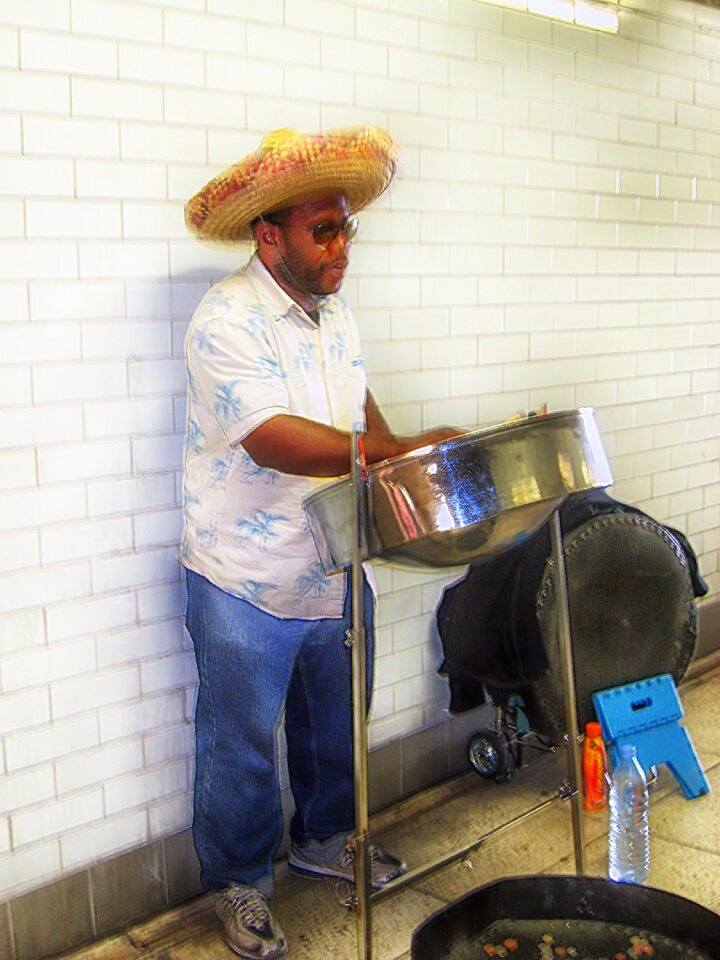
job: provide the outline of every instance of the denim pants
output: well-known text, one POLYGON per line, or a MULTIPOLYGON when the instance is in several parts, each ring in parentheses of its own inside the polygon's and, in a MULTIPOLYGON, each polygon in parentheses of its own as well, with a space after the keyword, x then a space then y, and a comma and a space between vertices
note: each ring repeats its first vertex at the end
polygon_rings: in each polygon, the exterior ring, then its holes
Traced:
MULTIPOLYGON (((195 717, 196 758, 193 835, 205 888, 212 892, 237 883, 255 886, 268 895, 272 892, 272 860, 283 837, 283 817, 276 767, 276 733, 285 707, 288 770, 295 807, 290 834, 294 846, 327 841, 354 828, 351 661, 351 649, 345 644, 345 633, 352 626, 351 591, 346 587, 343 617, 319 620, 279 619, 224 591, 188 569, 186 626, 193 641, 200 682, 195 717)), ((373 638, 373 596, 366 583, 363 594, 368 648, 368 706, 372 688, 373 638)))

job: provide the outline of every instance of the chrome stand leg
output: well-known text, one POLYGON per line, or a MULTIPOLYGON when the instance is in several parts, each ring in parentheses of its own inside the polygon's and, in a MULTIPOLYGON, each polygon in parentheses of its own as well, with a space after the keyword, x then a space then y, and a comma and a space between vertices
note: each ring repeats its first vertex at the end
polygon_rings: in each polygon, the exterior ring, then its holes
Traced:
POLYGON ((352 841, 354 856, 355 890, 357 917, 357 953, 359 960, 372 960, 372 929, 370 899, 371 887, 369 844, 368 791, 368 741, 366 663, 367 656, 363 599, 363 574, 362 561, 365 532, 365 507, 364 486, 365 462, 359 434, 353 431, 351 452, 355 527, 351 581, 352 597, 352 677, 355 831, 352 841))
POLYGON ((552 516, 550 532, 553 562, 555 569, 555 598, 558 622, 558 634, 562 674, 565 717, 568 742, 568 768, 576 873, 582 876, 585 872, 582 818, 582 777, 572 645, 566 575, 559 510, 555 510, 552 516))

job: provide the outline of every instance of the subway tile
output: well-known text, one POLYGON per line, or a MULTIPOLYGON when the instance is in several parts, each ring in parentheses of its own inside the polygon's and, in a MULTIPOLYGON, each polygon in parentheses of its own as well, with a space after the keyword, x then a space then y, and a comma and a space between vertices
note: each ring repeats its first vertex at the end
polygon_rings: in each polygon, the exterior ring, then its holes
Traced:
POLYGON ((238 6, 236 0, 207 0, 207 7, 208 13, 234 17, 244 20, 258 21, 270 23, 283 23, 283 0, 267 0, 262 5, 238 6))
POLYGON ((134 360, 129 366, 129 380, 130 390, 133 395, 184 395, 187 388, 187 375, 184 359, 134 360))
POLYGON ((161 42, 163 37, 162 11, 148 6, 121 2, 117 0, 74 0, 72 7, 72 29, 75 33, 126 39, 161 42))
POLYGON ((70 524, 55 524, 40 531, 43 563, 54 563, 113 554, 129 550, 132 545, 132 531, 130 517, 119 517, 114 519, 102 519, 84 520, 70 524))
POLYGON ((88 483, 88 516, 107 516, 118 513, 124 514, 146 509, 155 509, 176 504, 173 477, 158 475, 157 476, 135 477, 127 479, 93 480, 88 483))
POLYGON ((159 121, 162 117, 162 91, 157 87, 142 83, 111 80, 92 80, 80 78, 71 78, 73 113, 82 116, 91 116, 106 119, 110 117, 120 119, 155 120, 159 121))
MULTIPOLYGON (((142 846, 148 839, 147 813, 143 810, 138 812, 105 819, 66 833, 60 839, 60 847, 63 869, 69 871, 85 867, 88 863, 106 859, 111 855, 130 848, 142 846)), ((123 954, 117 960, 134 960, 135 954, 134 949, 132 953, 123 954)), ((122 941, 130 949, 126 939, 122 941)))
POLYGON ((101 937, 125 926, 134 920, 159 911, 166 905, 164 886, 164 872, 161 844, 155 843, 92 866, 89 871, 94 895, 94 910, 97 935, 101 937))
POLYGON ((39 547, 36 531, 25 531, 6 535, 0 536, 0 573, 11 572, 36 567, 39 563, 39 547))
MULTIPOLYGON (((167 122, 178 125, 187 124, 197 127, 213 126, 232 128, 234 132, 245 128, 246 106, 246 97, 237 93, 225 93, 218 90, 176 89, 169 87, 164 90, 164 117, 167 122)), ((249 146, 233 155, 232 160, 253 148, 256 142, 256 137, 250 138, 246 132, 241 134, 249 146)))
POLYGON ((10 905, 15 943, 15 960, 34 960, 53 955, 91 939, 94 934, 88 874, 83 872, 72 877, 67 877, 39 890, 14 899, 10 905))
POLYGON ((4 242, 0 244, 0 279, 16 280, 21 279, 31 280, 47 277, 53 279, 76 278, 78 273, 78 264, 76 246, 72 243, 48 243, 32 241, 30 242, 4 242))
POLYGON ((140 665, 143 695, 154 694, 175 689, 179 687, 196 685, 197 679, 197 673, 194 656, 191 652, 174 653, 159 659, 143 661, 140 665))
POLYGON ((356 102, 361 106, 388 109, 413 113, 417 112, 419 101, 419 93, 418 84, 412 81, 389 78, 381 78, 366 76, 356 76, 355 81, 355 94, 356 102))
POLYGON ((0 70, 0 109, 15 112, 66 114, 70 112, 70 80, 60 75, 46 75, 20 71, 0 70))
MULTIPOLYGON (((249 29, 245 24, 233 18, 220 16, 209 16, 205 14, 181 11, 164 10, 164 42, 168 45, 210 51, 223 51, 240 55, 246 52, 246 33, 249 29)), ((182 73, 171 75, 171 82, 176 82, 177 76, 182 76, 182 73)))
POLYGON ((148 399, 119 400, 101 403, 94 403, 85 410, 86 435, 90 438, 119 436, 123 437, 129 435, 136 436, 171 432, 173 428, 172 405, 168 399, 148 399))
POLYGON ((164 200, 167 196, 167 181, 165 168, 160 163, 112 162, 81 160, 77 164, 77 192, 79 197, 90 199, 95 198, 113 198, 125 200, 164 200))
POLYGON ((122 230, 124 238, 131 239, 163 239, 172 237, 181 238, 186 238, 186 229, 183 218, 182 206, 175 204, 158 204, 126 203, 123 207, 123 225, 122 230))
POLYGON ((172 582, 178 579, 177 547, 171 550, 165 549, 148 550, 134 554, 93 558, 91 564, 94 593, 103 593, 137 587, 144 587, 161 582, 172 582))
POLYGON ((173 794, 186 792, 188 788, 187 762, 183 761, 166 765, 156 770, 134 775, 119 777, 107 782, 104 787, 106 810, 109 815, 132 809, 167 797, 173 794))
POLYGON ((19 68, 19 32, 15 29, 5 27, 0 30, 0 68, 19 68))
POLYGON ((95 668, 95 647, 92 638, 56 644, 46 648, 36 648, 30 651, 8 656, 3 660, 2 675, 3 692, 8 693, 37 686, 44 686, 54 681, 90 671, 95 668))
POLYGON ((103 815, 103 798, 100 789, 63 800, 56 800, 52 804, 36 805, 29 809, 13 814, 11 820, 14 842, 18 847, 59 835, 78 826, 101 819, 103 815))
POLYGON ((169 904, 181 903, 201 893, 203 889, 200 879, 200 867, 190 830, 184 830, 170 836, 166 836, 163 841, 168 900, 169 904))
POLYGON ((130 737, 151 731, 165 729, 169 726, 180 722, 185 718, 182 691, 172 691, 124 705, 102 707, 99 714, 101 738, 103 744, 120 738, 130 737))
POLYGON ((101 784, 119 775, 142 770, 143 766, 143 749, 141 741, 131 740, 113 745, 87 751, 59 760, 55 765, 58 794, 61 798, 64 794, 101 784))
MULTIPOLYGON (((407 76, 408 63, 404 58, 405 51, 397 49, 390 50, 382 44, 346 39, 337 36, 320 38, 321 47, 318 53, 305 34, 302 43, 298 43, 298 35, 289 34, 278 38, 282 49, 287 47, 287 52, 283 59, 298 62, 301 51, 306 58, 303 62, 321 65, 339 71, 350 71, 363 74, 407 76)), ((266 47, 264 56, 273 55, 266 47)))
MULTIPOLYGON (((72 281, 57 283, 38 280, 30 283, 30 310, 33 321, 98 319, 123 316, 124 311, 124 291, 121 283, 100 284, 72 281)), ((55 324, 37 328, 44 331, 46 336, 57 328, 67 336, 72 333, 73 337, 77 336, 77 328, 71 325, 63 326, 55 324)), ((44 359, 62 359, 81 354, 65 353, 59 350, 44 356, 44 359)))
POLYGON ((39 202, 27 201, 26 206, 26 228, 28 238, 65 238, 69 236, 78 237, 119 237, 121 232, 120 204, 73 202, 39 202))
POLYGON ((372 10, 358 9, 356 13, 356 32, 359 39, 387 43, 391 40, 395 44, 405 47, 419 47, 419 21, 414 18, 372 10))
POLYGON ((444 723, 413 734, 402 741, 402 762, 403 796, 409 796, 435 783, 447 778, 449 774, 448 725, 444 723))
POLYGON ((139 616, 143 622, 171 617, 175 617, 183 615, 185 611, 185 599, 184 578, 182 574, 180 582, 153 586, 139 590, 137 595, 139 616))
MULTIPOLYGON (((52 644, 85 635, 131 625, 136 621, 136 603, 133 594, 127 593, 95 600, 84 598, 79 603, 68 603, 56 606, 50 605, 46 610, 48 642, 52 644)), ((102 644, 104 638, 98 638, 98 647, 102 644)))
POLYGON ((262 131, 285 127, 292 129, 314 130, 320 128, 320 106, 316 103, 308 103, 299 99, 293 100, 286 97, 248 96, 247 101, 247 125, 250 129, 262 131))
MULTIPOLYGON (((0 157, 0 174, 3 178, 4 184, 3 193, 10 195, 27 196, 27 195, 52 197, 73 196, 73 173, 71 160, 43 159, 24 157, 0 157)), ((38 255, 42 256, 41 250, 38 255)))
POLYGON ((0 895, 8 897, 18 895, 46 880, 55 880, 59 875, 61 870, 58 840, 53 840, 33 845, 0 856, 0 895))
POLYGON ((192 821, 192 797, 190 793, 186 792, 169 799, 161 801, 152 805, 149 812, 150 826, 150 837, 157 839, 161 839, 169 834, 175 833, 190 828, 192 821))
POLYGON ((61 719, 111 703, 132 699, 140 694, 140 684, 138 670, 134 665, 126 669, 106 671, 77 677, 69 680, 52 682, 51 687, 51 697, 53 716, 61 719))
POLYGON ((140 626, 126 631, 109 633, 97 640, 98 662, 99 668, 128 664, 138 661, 146 657, 155 657, 179 651, 182 645, 182 625, 177 619, 140 626))
POLYGON ((117 75, 117 49, 114 42, 56 33, 34 32, 23 30, 21 34, 20 55, 22 70, 49 71, 55 73, 66 73, 113 77, 117 75))
POLYGON ((283 95, 283 73, 278 70, 267 71, 264 61, 246 57, 240 58, 219 54, 210 54, 207 58, 207 86, 211 89, 231 90, 245 94, 268 95, 283 95))
MULTIPOLYGON (((419 45, 421 49, 432 51, 452 57, 460 57, 474 60, 475 50, 475 39, 472 33, 464 28, 428 21, 421 19, 419 23, 419 45)), ((411 21, 405 28, 405 33, 410 25, 415 26, 415 22, 411 21)))
POLYGON ((171 161, 176 160, 205 162, 206 157, 206 139, 204 131, 184 128, 175 128, 167 126, 142 125, 125 122, 121 124, 121 157, 133 160, 146 160, 171 161))
POLYGON ((3 14, 5 22, 24 27, 38 27, 55 30, 67 30, 70 24, 69 15, 69 3, 65 0, 33 0, 29 2, 25 0, 8 0, 3 9, 3 14))
POLYGON ((25 234, 24 212, 22 200, 0 201, 0 237, 5 238, 22 238, 25 234))
POLYGON ((146 764, 151 767, 168 761, 186 758, 193 755, 194 749, 194 727, 192 723, 185 723, 180 726, 169 728, 161 732, 146 736, 143 745, 146 764))
POLYGON ((309 66, 320 66, 322 49, 322 63, 342 70, 356 70, 375 72, 369 63, 379 48, 386 60, 386 53, 380 48, 364 45, 368 63, 363 67, 361 53, 363 45, 337 36, 326 37, 314 36, 306 31, 251 24, 247 24, 247 52, 250 57, 309 66))
MULTIPOLYGON (((0 728, 6 734, 50 721, 50 708, 47 689, 35 689, 9 696, 7 689, 0 701, 0 728)), ((36 799, 40 799, 37 788, 27 784, 25 779, 21 778, 16 781, 4 781, 3 795, 0 799, 0 812, 6 812, 18 805, 17 801, 19 797, 24 803, 32 803, 36 799)), ((53 789, 47 785, 47 781, 43 780, 41 791, 44 796, 53 793, 53 789)))
POLYGON ((7 406, 25 406, 32 403, 31 373, 28 366, 11 368, 6 367, 3 373, 3 379, 0 383, 0 404, 7 406))
POLYGON ((0 634, 0 653, 4 654, 10 652, 18 650, 26 650, 31 647, 39 646, 45 643, 46 636, 42 610, 33 610, 10 616, 4 617, 0 634))
POLYGON ((84 489, 79 484, 68 484, 62 486, 5 494, 0 515, 0 530, 7 531, 32 526, 42 526, 69 519, 77 519, 85 516, 86 510, 84 489))
POLYGON ((70 364, 60 367, 53 365, 35 367, 33 374, 33 388, 35 403, 51 403, 87 399, 101 399, 125 396, 127 391, 127 378, 125 365, 121 363, 97 363, 91 364, 87 363, 76 365, 70 364))
POLYGON ((61 722, 55 722, 50 726, 41 724, 36 730, 22 731, 6 737, 6 751, 7 769, 11 772, 53 760, 98 743, 99 739, 97 718, 92 714, 61 722))
POLYGON ((130 469, 130 445, 128 440, 123 439, 115 441, 77 444, 60 448, 50 447, 38 451, 38 475, 41 483, 56 482, 128 473, 130 469))
POLYGON ((133 241, 121 243, 100 243, 80 242, 79 247, 79 266, 81 278, 100 279, 108 279, 124 277, 145 277, 168 276, 168 254, 166 244, 161 242, 147 243, 133 241))

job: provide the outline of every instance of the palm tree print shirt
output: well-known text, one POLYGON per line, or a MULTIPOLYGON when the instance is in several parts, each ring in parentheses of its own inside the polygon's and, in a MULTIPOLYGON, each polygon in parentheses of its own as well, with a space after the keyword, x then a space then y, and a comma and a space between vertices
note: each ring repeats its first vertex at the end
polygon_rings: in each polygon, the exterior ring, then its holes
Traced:
POLYGON ((356 321, 340 297, 329 296, 319 301, 319 320, 317 324, 277 285, 256 254, 247 265, 211 288, 196 309, 186 337, 186 357, 189 381, 187 440, 185 454, 183 564, 233 595, 241 597, 277 617, 311 619, 341 616, 345 578, 325 576, 301 505, 303 500, 325 483, 327 479, 291 476, 257 466, 242 447, 242 440, 265 421, 278 414, 299 415, 349 432, 364 421, 366 378, 356 321))

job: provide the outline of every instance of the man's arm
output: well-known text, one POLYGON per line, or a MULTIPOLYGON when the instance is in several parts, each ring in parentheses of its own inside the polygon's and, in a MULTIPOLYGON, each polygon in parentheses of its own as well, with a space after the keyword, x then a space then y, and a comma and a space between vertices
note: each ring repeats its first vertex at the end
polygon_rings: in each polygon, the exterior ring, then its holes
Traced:
MULTIPOLYGON (((289 474, 320 477, 335 477, 350 473, 350 434, 303 417, 281 414, 271 418, 251 432, 242 442, 242 446, 259 466, 289 474)), ((367 391, 365 408, 367 427, 363 442, 368 462, 374 463, 457 435, 462 432, 454 428, 442 428, 410 437, 396 437, 390 430, 371 393, 367 391)))

